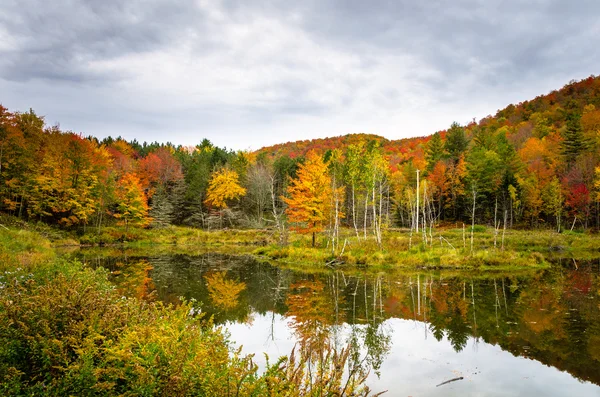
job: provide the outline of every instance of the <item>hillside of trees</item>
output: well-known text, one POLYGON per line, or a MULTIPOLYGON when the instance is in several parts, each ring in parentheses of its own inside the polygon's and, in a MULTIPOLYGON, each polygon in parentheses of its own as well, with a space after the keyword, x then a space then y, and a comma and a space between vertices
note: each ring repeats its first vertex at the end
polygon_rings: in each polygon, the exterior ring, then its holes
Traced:
POLYGON ((101 140, 46 125, 43 118, 31 110, 27 112, 10 111, 0 105, 0 211, 28 220, 37 220, 79 230, 117 224, 156 227, 179 225, 208 228, 221 227, 276 227, 283 230, 289 220, 299 231, 315 233, 324 229, 337 230, 341 226, 353 227, 357 235, 378 234, 387 227, 425 227, 442 222, 487 224, 496 227, 549 228, 557 230, 598 228, 600 224, 600 77, 591 76, 529 101, 509 106, 479 121, 464 126, 454 123, 447 129, 426 137, 397 140, 362 134, 281 144, 252 152, 237 152, 215 146, 206 139, 191 147, 108 138, 101 140), (301 208, 302 204, 311 201, 314 207, 301 208), (324 185, 315 190, 314 184, 324 185))

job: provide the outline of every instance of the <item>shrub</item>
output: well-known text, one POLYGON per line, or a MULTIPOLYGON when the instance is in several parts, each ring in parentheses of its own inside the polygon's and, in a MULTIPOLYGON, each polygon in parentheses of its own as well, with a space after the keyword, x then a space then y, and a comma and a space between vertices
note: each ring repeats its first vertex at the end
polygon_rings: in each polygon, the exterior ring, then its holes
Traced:
POLYGON ((369 390, 362 386, 367 374, 359 373, 344 379, 344 367, 348 356, 346 351, 336 352, 325 345, 320 363, 312 363, 324 369, 317 374, 307 371, 308 357, 304 354, 279 359, 260 376, 251 356, 243 356, 239 350, 232 350, 224 334, 210 322, 197 315, 197 309, 190 303, 183 302, 176 306, 123 297, 108 280, 106 271, 89 269, 77 262, 58 260, 34 261, 27 266, 13 267, 22 259, 35 252, 25 243, 31 236, 18 240, 14 253, 6 249, 5 240, 0 241, 0 256, 7 257, 12 268, 0 275, 0 395, 69 395, 180 396, 187 395, 202 396, 323 395, 368 395, 369 390))
POLYGON ((474 231, 473 232, 475 233, 479 233, 486 232, 486 227, 482 225, 473 225, 475 226, 471 227, 468 228, 468 232, 474 231))

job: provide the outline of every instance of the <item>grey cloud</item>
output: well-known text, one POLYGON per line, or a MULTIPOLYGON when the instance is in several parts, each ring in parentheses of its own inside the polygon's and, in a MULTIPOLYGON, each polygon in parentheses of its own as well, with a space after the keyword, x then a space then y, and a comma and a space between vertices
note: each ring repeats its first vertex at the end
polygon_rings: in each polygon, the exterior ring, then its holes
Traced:
MULTIPOLYGON (((421 118, 425 129, 435 113, 450 114, 459 109, 464 112, 455 117, 470 120, 483 105, 496 107, 527 98, 598 71, 600 59, 596 41, 600 33, 600 3, 596 0, 532 0, 528 1, 468 0, 418 2, 405 0, 307 0, 303 1, 213 0, 201 1, 135 0, 4 0, 0 12, 0 38, 8 34, 6 46, 0 43, 0 101, 33 107, 52 119, 88 134, 109 129, 124 135, 124 131, 145 131, 138 140, 154 140, 169 135, 170 129, 229 134, 236 131, 282 130, 273 141, 299 139, 303 136, 281 137, 285 132, 301 134, 305 124, 318 134, 342 120, 362 126, 378 123, 393 131, 398 118, 385 119, 386 115, 421 118), (145 63, 157 65, 155 75, 141 77, 145 63), (284 43, 277 42, 279 30, 285 30, 284 43), (243 42, 246 27, 255 36, 243 42), (155 82, 159 89, 147 90, 155 82), (277 49, 270 50, 270 40, 277 49)), ((414 132, 421 136, 433 129, 414 132)))
POLYGON ((475 58, 492 67, 489 79, 492 83, 500 84, 520 79, 517 73, 554 73, 560 70, 562 63, 555 58, 569 57, 569 52, 584 52, 598 60, 593 42, 585 35, 589 30, 599 26, 600 3, 593 0, 567 2, 559 0, 521 2, 517 1, 455 1, 451 2, 433 1, 426 2, 396 1, 367 2, 359 0, 341 2, 333 1, 319 1, 311 2, 304 22, 307 29, 323 40, 334 40, 339 44, 360 51, 361 45, 376 46, 386 51, 415 53, 444 73, 447 81, 464 74, 473 72, 468 62, 469 58, 475 58), (564 49, 566 42, 574 44, 564 49))
POLYGON ((35 78, 54 80, 80 81, 112 78, 107 74, 89 68, 90 62, 109 59, 130 53, 143 52, 167 46, 185 35, 185 30, 192 26, 201 33, 203 19, 200 9, 191 1, 170 2, 165 0, 124 2, 116 0, 100 1, 88 0, 84 1, 60 0, 50 2, 39 0, 9 1, 0 10, 0 23, 17 43, 17 48, 1 52, 0 70, 2 78, 10 80, 27 80, 35 78))

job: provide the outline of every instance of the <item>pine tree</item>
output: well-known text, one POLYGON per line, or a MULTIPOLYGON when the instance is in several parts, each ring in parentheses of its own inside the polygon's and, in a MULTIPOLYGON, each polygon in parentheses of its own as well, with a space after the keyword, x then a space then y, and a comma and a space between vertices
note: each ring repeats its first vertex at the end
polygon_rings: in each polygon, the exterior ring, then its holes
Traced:
POLYGON ((569 166, 574 163, 580 153, 584 150, 585 146, 583 131, 581 123, 581 115, 574 111, 569 111, 566 116, 566 123, 562 134, 563 138, 562 147, 562 153, 565 157, 566 162, 569 166))
POLYGON ((172 224, 174 213, 174 206, 170 197, 167 191, 164 187, 160 186, 152 198, 152 206, 149 213, 152 219, 152 225, 155 227, 166 227, 172 224))
POLYGON ((427 172, 431 172, 435 166, 437 162, 441 159, 444 153, 444 145, 442 141, 440 133, 436 132, 431 138, 427 145, 426 150, 425 156, 427 161, 427 172))
POLYGON ((455 164, 459 161, 460 155, 464 153, 468 145, 468 141, 463 127, 462 127, 457 123, 455 121, 447 132, 446 139, 445 148, 449 156, 455 164))

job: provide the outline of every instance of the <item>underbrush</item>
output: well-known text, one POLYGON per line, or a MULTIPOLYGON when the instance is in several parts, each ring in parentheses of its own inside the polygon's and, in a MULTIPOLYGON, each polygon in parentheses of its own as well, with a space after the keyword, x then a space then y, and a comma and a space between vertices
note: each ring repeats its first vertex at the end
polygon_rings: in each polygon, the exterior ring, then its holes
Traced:
POLYGON ((267 367, 264 373, 260 373, 251 356, 245 356, 229 342, 223 332, 202 315, 191 302, 183 302, 174 306, 140 299, 123 297, 108 280, 106 271, 90 269, 78 262, 56 258, 48 240, 34 232, 9 230, 0 234, 0 252, 3 270, 0 274, 0 395, 21 396, 96 395, 151 396, 274 396, 369 395, 369 390, 363 386, 367 374, 357 373, 349 379, 344 370, 348 356, 347 350, 337 351, 323 345, 319 362, 311 362, 302 352, 281 358, 267 367), (311 364, 320 371, 309 372, 311 364))
POLYGON ((0 231, 0 272, 10 271, 19 267, 29 269, 53 259, 55 255, 48 240, 35 232, 24 230, 9 229, 0 231))

